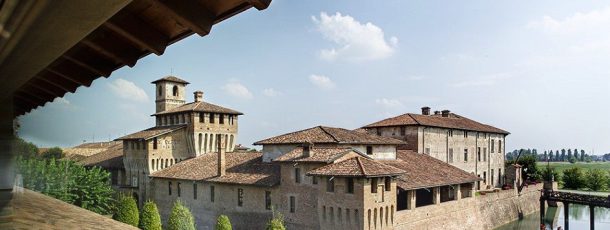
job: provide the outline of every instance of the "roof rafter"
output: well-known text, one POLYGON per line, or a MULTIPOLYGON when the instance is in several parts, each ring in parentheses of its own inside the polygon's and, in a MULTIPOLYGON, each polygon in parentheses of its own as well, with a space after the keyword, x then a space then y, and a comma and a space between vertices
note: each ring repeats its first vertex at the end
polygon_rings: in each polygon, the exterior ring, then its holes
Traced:
POLYGON ((211 11, 204 7, 196 0, 172 1, 167 1, 163 2, 154 0, 149 0, 150 3, 165 10, 170 14, 170 16, 184 26, 188 27, 190 29, 194 32, 201 36, 204 36, 210 33, 213 24, 216 17, 211 11), (185 4, 186 1, 189 4, 185 4))
POLYGON ((103 24, 103 26, 135 44, 141 46, 158 55, 162 55, 164 53, 165 49, 169 42, 168 37, 150 26, 151 25, 143 21, 135 15, 123 12, 119 12, 117 15, 113 16, 110 20, 103 24))

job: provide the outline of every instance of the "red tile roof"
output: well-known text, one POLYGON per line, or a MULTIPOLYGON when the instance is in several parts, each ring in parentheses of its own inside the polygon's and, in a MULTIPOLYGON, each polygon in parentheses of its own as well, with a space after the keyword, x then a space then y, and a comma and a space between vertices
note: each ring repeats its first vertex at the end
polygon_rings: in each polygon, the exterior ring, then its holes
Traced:
POLYGON ((186 127, 186 125, 170 125, 168 126, 158 126, 154 127, 134 133, 115 139, 117 140, 147 140, 158 136, 178 130, 186 127))
POLYGON ((153 173, 149 176, 156 178, 161 178, 202 181, 222 183, 251 185, 258 186, 274 186, 280 183, 280 166, 276 164, 262 162, 262 153, 258 152, 242 152, 236 153, 228 152, 226 155, 226 174, 219 177, 217 172, 217 153, 211 153, 202 155, 198 157, 185 160, 162 170, 153 173))
POLYGON ((469 173, 449 164, 437 159, 424 154, 416 153, 410 150, 397 150, 397 160, 383 162, 387 164, 406 171, 406 173, 399 176, 397 182, 398 187, 405 190, 411 190, 415 189, 450 185, 475 182, 481 180, 480 178, 473 174, 469 173))
POLYGON ((207 112, 227 114, 244 115, 241 112, 231 109, 223 107, 213 104, 205 102, 191 102, 168 110, 153 114, 152 116, 167 114, 187 112, 192 112, 190 111, 199 112, 207 112))
POLYGON ((308 175, 323 176, 352 177, 372 177, 395 176, 405 173, 405 171, 369 158, 357 156, 346 160, 323 166, 319 168, 312 170, 307 173, 308 175))
POLYGON ((450 113, 448 117, 444 117, 440 114, 436 115, 425 115, 409 113, 389 118, 364 126, 363 128, 385 127, 390 126, 405 126, 416 125, 436 127, 455 129, 484 132, 504 134, 510 134, 509 132, 489 125, 483 124, 454 113, 450 113))
POLYGON ((124 168, 123 159, 123 142, 117 142, 112 146, 108 148, 108 149, 96 154, 90 156, 78 161, 78 165, 79 164, 86 166, 97 166, 108 169, 120 169, 124 168))
POLYGON ((150 83, 154 84, 158 82, 161 82, 166 81, 180 83, 184 84, 188 84, 190 83, 186 81, 177 77, 173 76, 168 76, 161 78, 150 83))
POLYGON ((382 137, 361 132, 339 128, 319 126, 273 137, 253 143, 254 145, 277 144, 297 144, 312 143, 316 144, 320 143, 347 144, 368 144, 391 145, 396 145, 405 144, 404 142, 393 138, 382 137))
POLYGON ((350 148, 317 148, 315 147, 310 150, 310 157, 303 156, 303 148, 296 148, 280 156, 273 160, 275 162, 298 162, 321 163, 330 163, 344 155, 353 151, 355 151, 350 148))

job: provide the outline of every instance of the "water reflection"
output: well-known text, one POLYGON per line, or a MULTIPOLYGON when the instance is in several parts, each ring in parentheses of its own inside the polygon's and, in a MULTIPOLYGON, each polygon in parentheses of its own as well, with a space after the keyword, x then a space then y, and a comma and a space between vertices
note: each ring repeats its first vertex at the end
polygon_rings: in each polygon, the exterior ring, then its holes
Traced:
MULTIPOLYGON (((570 229, 589 229, 589 207, 584 205, 571 204, 569 208, 569 212, 570 220, 569 218, 570 229)), ((539 212, 536 212, 529 215, 525 216, 523 220, 514 221, 498 228, 496 230, 531 229, 540 229, 539 212)), ((558 208, 548 207, 545 218, 546 225, 546 229, 555 230, 559 227, 565 230, 564 221, 564 210, 562 205, 560 204, 558 208)), ((610 229, 610 209, 597 207, 595 210, 595 229, 610 229)))

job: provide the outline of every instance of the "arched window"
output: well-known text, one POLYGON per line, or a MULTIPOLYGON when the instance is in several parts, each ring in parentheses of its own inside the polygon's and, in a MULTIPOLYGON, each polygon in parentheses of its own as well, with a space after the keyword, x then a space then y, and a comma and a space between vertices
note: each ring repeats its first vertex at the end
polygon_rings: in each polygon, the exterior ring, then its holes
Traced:
POLYGON ((204 137, 204 144, 203 149, 204 153, 207 153, 208 151, 208 134, 206 133, 204 137))
POLYGON ((173 96, 178 96, 178 86, 173 86, 172 93, 173 91, 173 96))
POLYGON ((226 151, 231 151, 232 153, 233 149, 234 135, 230 135, 229 147, 231 149, 226 151))
POLYGON ((161 96, 162 96, 162 88, 160 85, 158 88, 158 95, 161 96))
POLYGON ((203 135, 204 134, 200 133, 198 135, 198 141, 199 153, 201 153, 203 145, 202 147, 202 145, 203 139, 202 141, 203 135))

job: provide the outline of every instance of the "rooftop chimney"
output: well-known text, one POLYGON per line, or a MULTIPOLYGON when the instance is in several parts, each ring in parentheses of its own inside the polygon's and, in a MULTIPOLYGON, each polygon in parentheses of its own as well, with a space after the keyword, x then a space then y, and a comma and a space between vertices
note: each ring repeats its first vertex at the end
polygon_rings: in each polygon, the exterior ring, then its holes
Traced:
POLYGON ((422 112, 422 115, 430 115, 430 107, 429 107, 425 106, 427 107, 423 107, 421 108, 422 112))
POLYGON ((312 153, 311 148, 311 143, 304 143, 302 147, 303 148, 302 152, 303 150, 303 156, 306 157, 311 157, 312 153))
POLYGON ((450 111, 451 110, 443 110, 442 113, 442 117, 449 117, 450 111))
POLYGON ((226 171, 226 162, 225 139, 225 135, 221 134, 217 134, 217 140, 218 148, 217 166, 218 176, 222 176, 225 175, 226 171))
POLYGON ((203 92, 201 91, 195 91, 194 94, 194 101, 197 102, 202 102, 203 100, 203 92))

